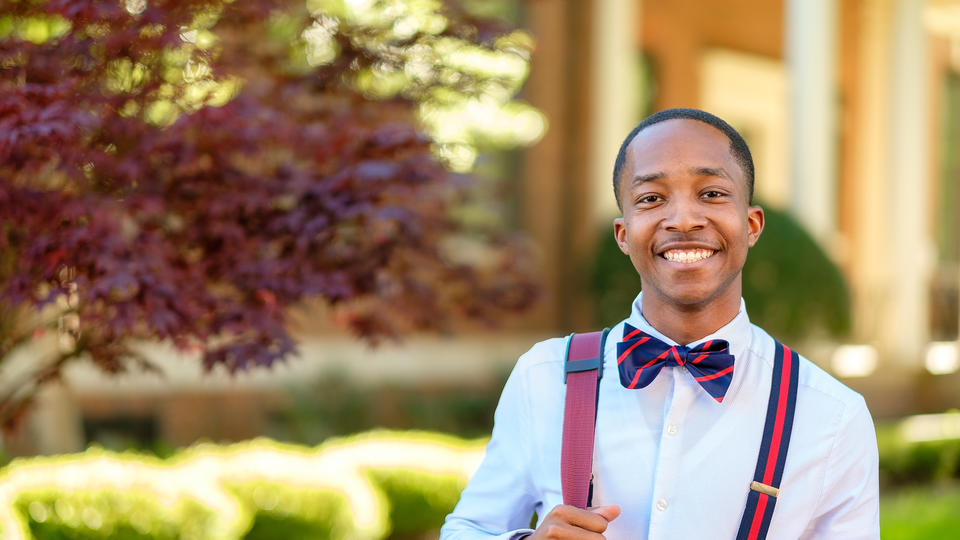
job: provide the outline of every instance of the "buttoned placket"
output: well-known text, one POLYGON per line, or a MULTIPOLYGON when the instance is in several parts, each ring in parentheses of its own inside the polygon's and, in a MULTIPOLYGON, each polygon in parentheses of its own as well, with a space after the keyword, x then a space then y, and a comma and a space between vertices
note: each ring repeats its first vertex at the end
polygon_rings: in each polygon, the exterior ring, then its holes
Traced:
POLYGON ((679 477, 682 465, 681 426, 696 397, 697 385, 684 367, 677 366, 664 369, 672 374, 673 392, 670 400, 665 405, 663 426, 660 437, 659 446, 654 475, 653 495, 651 501, 652 507, 650 512, 649 539, 666 539, 671 537, 670 522, 674 519, 671 513, 678 511, 670 506, 675 497, 677 489, 676 482, 679 477))

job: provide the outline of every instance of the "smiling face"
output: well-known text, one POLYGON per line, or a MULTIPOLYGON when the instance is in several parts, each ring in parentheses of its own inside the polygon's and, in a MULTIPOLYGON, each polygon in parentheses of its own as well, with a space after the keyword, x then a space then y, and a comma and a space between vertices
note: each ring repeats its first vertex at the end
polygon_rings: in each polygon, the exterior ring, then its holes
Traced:
POLYGON ((749 247, 753 246, 763 228, 763 210, 757 206, 750 206, 747 185, 741 168, 730 152, 730 140, 719 130, 705 123, 690 119, 672 119, 651 125, 638 133, 628 147, 619 187, 624 214, 614 222, 615 237, 621 250, 628 255, 641 278, 644 315, 648 317, 665 308, 674 312, 717 312, 718 327, 730 320, 740 307, 741 273, 749 247))

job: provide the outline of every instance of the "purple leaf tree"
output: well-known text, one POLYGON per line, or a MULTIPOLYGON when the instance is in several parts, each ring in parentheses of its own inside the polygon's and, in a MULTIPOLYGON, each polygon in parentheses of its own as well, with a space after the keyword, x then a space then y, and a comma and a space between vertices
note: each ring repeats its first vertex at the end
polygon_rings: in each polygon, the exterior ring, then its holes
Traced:
POLYGON ((0 394, 0 424, 13 428, 41 384, 57 377, 65 364, 85 357, 111 374, 147 364, 129 345, 135 340, 163 340, 199 353, 206 368, 223 365, 231 371, 270 365, 295 351, 286 318, 289 308, 309 299, 322 299, 349 330, 367 341, 446 326, 459 319, 490 321, 531 304, 537 290, 523 245, 504 231, 467 227, 452 211, 463 202, 470 179, 452 173, 436 156, 437 140, 425 132, 417 116, 423 102, 475 96, 492 88, 513 97, 517 89, 494 74, 439 63, 408 66, 441 47, 457 46, 508 56, 523 53, 506 28, 473 18, 453 6, 421 15, 387 10, 365 19, 319 2, 190 0, 108 1, 49 0, 5 3, 0 8, 0 378, 9 354, 43 333, 57 333, 61 346, 0 394), (481 254, 464 257, 460 246, 481 254), (415 17, 398 28, 400 17, 415 17))

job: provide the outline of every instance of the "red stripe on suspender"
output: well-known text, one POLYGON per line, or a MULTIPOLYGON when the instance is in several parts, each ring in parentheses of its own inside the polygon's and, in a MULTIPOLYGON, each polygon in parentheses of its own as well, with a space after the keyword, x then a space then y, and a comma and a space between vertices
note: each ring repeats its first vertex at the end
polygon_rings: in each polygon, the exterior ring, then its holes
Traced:
POLYGON ((766 506, 769 496, 765 494, 761 494, 760 493, 756 510, 751 525, 750 531, 748 535, 748 540, 755 540, 758 536, 763 516, 765 512, 766 506))
POLYGON ((790 350, 787 346, 783 346, 784 351, 783 362, 777 407, 775 425, 772 437, 771 445, 763 477, 763 484, 771 485, 776 464, 781 445, 787 400, 789 392, 789 384, 792 367, 792 354, 790 350))
MULTIPOLYGON (((783 363, 779 388, 775 424, 771 442, 770 451, 768 455, 763 477, 763 484, 772 485, 773 475, 781 447, 786 408, 789 391, 789 384, 793 367, 793 360, 792 353, 788 347, 784 345, 783 363)), ((757 539, 769 498, 767 494, 759 494, 758 503, 751 523, 751 527, 748 536, 748 540, 753 540, 757 539)))

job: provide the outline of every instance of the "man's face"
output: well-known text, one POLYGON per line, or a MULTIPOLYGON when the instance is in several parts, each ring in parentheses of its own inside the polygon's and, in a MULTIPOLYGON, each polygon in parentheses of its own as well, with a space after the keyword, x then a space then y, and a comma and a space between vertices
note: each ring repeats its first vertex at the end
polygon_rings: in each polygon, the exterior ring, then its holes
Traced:
POLYGON ((739 303, 741 292, 741 271, 746 259, 748 248, 754 245, 763 227, 764 218, 762 208, 749 205, 746 181, 742 170, 730 151, 730 141, 721 131, 705 123, 688 119, 672 119, 650 126, 639 133, 629 145, 619 187, 624 216, 614 221, 615 236, 621 250, 628 255, 640 276, 644 297, 644 309, 658 305, 684 310, 708 308, 718 302, 739 303))

